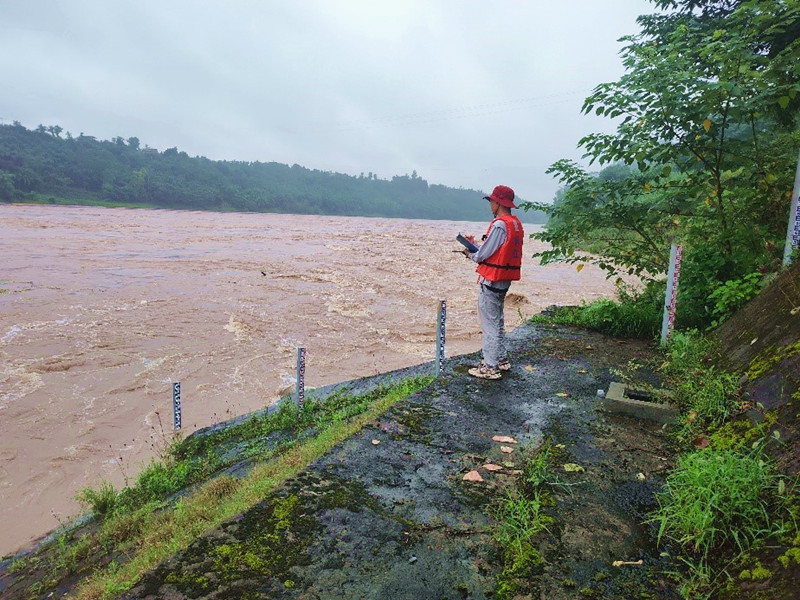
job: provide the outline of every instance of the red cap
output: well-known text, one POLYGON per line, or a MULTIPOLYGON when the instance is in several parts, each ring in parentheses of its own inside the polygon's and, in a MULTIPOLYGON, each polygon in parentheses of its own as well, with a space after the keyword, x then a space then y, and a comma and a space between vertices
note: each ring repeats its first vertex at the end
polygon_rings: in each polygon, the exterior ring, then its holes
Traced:
POLYGON ((510 208, 518 208, 514 203, 515 194, 512 188, 502 185, 497 185, 494 189, 491 195, 483 197, 485 198, 483 199, 492 200, 505 207, 510 208))

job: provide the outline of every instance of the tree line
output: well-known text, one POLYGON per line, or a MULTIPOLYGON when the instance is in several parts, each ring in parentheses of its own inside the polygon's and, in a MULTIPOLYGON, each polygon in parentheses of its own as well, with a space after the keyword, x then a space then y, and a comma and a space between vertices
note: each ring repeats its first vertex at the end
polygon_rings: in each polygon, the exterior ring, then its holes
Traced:
MULTIPOLYGON (((178 209, 394 217, 484 221, 488 213, 480 191, 430 184, 416 173, 393 176, 389 181, 371 173, 356 176, 273 162, 215 161, 200 156, 192 157, 174 147, 161 151, 145 146, 135 137, 100 140, 88 135, 73 136, 61 127, 40 125, 32 131, 15 121, 12 125, 0 125, 0 201, 43 201, 60 202, 67 199, 76 203, 106 203, 178 209)), ((544 213, 532 213, 527 217, 535 222, 545 222, 544 213)))

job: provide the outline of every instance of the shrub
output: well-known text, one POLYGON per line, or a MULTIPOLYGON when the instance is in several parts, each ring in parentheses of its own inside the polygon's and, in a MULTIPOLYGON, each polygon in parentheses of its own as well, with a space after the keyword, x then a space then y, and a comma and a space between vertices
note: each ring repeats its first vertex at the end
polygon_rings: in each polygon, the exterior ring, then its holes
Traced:
POLYGON ((79 491, 75 498, 79 502, 89 507, 93 513, 99 516, 104 516, 112 514, 118 503, 118 494, 114 486, 109 481, 102 480, 97 490, 88 487, 79 491))
POLYGON ((653 283, 637 294, 621 288, 618 300, 600 299, 576 308, 563 307, 556 310, 551 319, 555 323, 595 330, 617 337, 652 338, 660 331, 662 315, 663 285, 653 283))
POLYGON ((761 289, 761 276, 757 273, 751 273, 740 279, 730 280, 718 285, 709 295, 709 300, 715 303, 710 313, 714 320, 710 323, 712 328, 718 326, 729 318, 740 308, 759 293, 761 289))

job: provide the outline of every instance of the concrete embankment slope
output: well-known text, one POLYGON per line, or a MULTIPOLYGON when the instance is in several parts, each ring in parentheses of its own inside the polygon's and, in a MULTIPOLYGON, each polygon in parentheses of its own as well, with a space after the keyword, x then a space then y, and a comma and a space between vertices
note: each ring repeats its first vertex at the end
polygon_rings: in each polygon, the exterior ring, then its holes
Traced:
POLYGON ((727 367, 748 373, 747 386, 753 402, 759 402, 768 409, 785 404, 800 390, 800 261, 782 272, 754 299, 715 332, 722 345, 724 355, 728 362, 727 367))
POLYGON ((673 597, 657 574, 664 566, 642 522, 669 461, 660 425, 601 413, 595 402, 597 388, 608 389, 613 369, 650 354, 646 343, 615 341, 596 334, 559 328, 524 326, 513 335, 512 370, 499 381, 479 381, 465 375, 466 368, 479 360, 476 355, 447 359, 445 374, 428 388, 408 398, 270 494, 259 505, 208 534, 139 580, 125 598, 313 598, 438 599, 489 598, 495 595, 498 574, 509 569, 494 538, 496 508, 518 485, 527 454, 548 443, 552 449, 552 505, 546 509, 556 517, 540 545, 529 553, 529 579, 522 597, 564 599, 593 590, 594 597, 673 597), (464 481, 464 475, 476 470, 483 481, 464 481), (516 443, 494 441, 495 436, 510 436, 516 443), (640 564, 615 568, 617 559, 640 564))

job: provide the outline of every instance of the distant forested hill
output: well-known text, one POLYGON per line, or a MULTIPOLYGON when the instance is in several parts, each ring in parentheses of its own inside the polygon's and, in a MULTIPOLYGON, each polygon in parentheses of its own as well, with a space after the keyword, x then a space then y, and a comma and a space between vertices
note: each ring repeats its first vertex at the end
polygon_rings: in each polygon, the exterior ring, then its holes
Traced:
MULTIPOLYGON (((29 130, 16 122, 12 125, 0 125, 0 202, 22 201, 118 204, 179 209, 425 218, 486 221, 488 210, 478 191, 431 185, 416 174, 395 176, 390 180, 379 179, 374 174, 354 176, 271 162, 212 161, 204 157, 192 157, 174 147, 161 151, 141 145, 138 138, 115 138, 109 142, 82 135, 74 137, 57 125, 29 130)), ((547 218, 541 213, 527 213, 525 221, 544 222, 547 218)))

